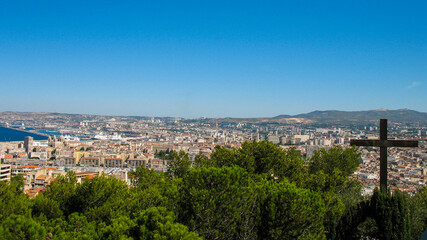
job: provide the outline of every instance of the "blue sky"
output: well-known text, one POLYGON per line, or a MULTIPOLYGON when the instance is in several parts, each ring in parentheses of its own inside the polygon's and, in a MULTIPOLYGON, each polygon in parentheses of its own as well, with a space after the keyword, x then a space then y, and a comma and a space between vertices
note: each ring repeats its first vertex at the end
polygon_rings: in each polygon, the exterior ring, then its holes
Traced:
POLYGON ((23 1, 3 0, 0 4, 0 111, 25 111, 125 115, 196 117, 269 117, 281 114, 296 114, 319 110, 365 110, 382 108, 393 109, 406 108, 427 112, 427 1, 76 1, 23 1))

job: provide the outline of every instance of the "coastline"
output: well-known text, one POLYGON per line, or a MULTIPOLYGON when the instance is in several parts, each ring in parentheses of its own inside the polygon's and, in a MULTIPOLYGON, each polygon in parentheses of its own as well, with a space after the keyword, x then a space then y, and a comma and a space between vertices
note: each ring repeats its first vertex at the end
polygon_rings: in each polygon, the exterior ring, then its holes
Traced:
POLYGON ((28 130, 14 128, 6 126, 1 126, 1 127, 13 130, 15 130, 19 131, 33 134, 42 136, 47 137, 49 137, 49 135, 37 132, 28 131, 28 130))
POLYGON ((47 134, 43 134, 36 132, 32 132, 27 130, 11 128, 12 127, 1 126, 0 129, 0 142, 25 141, 24 140, 26 136, 30 136, 34 138, 34 140, 47 140, 49 136, 47 134))

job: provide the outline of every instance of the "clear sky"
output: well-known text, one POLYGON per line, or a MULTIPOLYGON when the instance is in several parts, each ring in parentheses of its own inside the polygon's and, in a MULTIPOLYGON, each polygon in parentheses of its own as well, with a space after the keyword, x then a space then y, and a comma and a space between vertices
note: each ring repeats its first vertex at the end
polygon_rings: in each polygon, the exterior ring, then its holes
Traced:
POLYGON ((382 108, 393 109, 406 108, 427 112, 427 1, 344 1, 248 1, 183 1, 87 1, 1 0, 0 8, 0 111, 29 111, 120 115, 192 117, 270 117, 282 114, 296 114, 319 110, 366 110, 382 108))

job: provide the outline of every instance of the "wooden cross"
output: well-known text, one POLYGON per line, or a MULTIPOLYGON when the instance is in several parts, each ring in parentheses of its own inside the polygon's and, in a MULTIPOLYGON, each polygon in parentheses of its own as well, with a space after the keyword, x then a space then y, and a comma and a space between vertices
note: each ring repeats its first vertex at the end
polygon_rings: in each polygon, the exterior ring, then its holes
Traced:
POLYGON ((414 140, 387 140, 387 119, 380 119, 380 140, 369 140, 361 139, 363 140, 350 139, 350 145, 355 146, 367 146, 380 147, 380 186, 381 190, 387 189, 387 147, 418 147, 418 141, 414 140))

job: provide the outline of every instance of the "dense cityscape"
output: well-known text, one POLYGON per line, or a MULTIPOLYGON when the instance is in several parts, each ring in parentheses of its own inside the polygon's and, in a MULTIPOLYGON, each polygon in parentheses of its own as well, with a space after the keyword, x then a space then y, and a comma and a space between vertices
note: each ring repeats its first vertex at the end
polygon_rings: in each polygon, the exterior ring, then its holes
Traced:
MULTIPOLYGON (((199 154, 209 157, 217 145, 229 148, 239 148, 244 141, 269 141, 284 149, 295 148, 302 157, 310 158, 316 151, 338 145, 345 148, 349 147, 350 139, 378 139, 379 130, 378 121, 367 121, 356 124, 335 123, 317 124, 312 120, 302 118, 256 119, 214 119, 202 118, 194 119, 142 117, 103 116, 70 114, 26 113, 2 112, 0 116, 0 121, 3 127, 43 135, 48 140, 35 140, 31 137, 26 137, 24 141, 12 141, 0 142, 2 169, 2 181, 18 174, 25 174, 25 191, 30 196, 34 196, 43 191, 57 175, 63 175, 70 170, 75 171, 79 180, 104 173, 129 182, 128 172, 142 165, 158 172, 168 172, 169 161, 159 153, 164 153, 184 151, 192 161, 199 154)), ((388 180, 391 187, 412 194, 426 185, 427 163, 426 134, 427 126, 419 123, 408 123, 390 122, 388 131, 389 139, 408 139, 419 140, 419 148, 388 148, 388 180)), ((379 148, 371 147, 360 147, 361 163, 354 175, 363 184, 362 195, 372 195, 374 188, 379 186, 379 148)))
POLYGON ((96 1, 24 1, 2 1, 0 5, 0 82, 3 90, 0 96, 0 240, 72 240, 76 239, 135 240, 201 239, 214 240, 279 240, 288 239, 311 240, 398 240, 427 239, 427 32, 427 1, 96 1))

